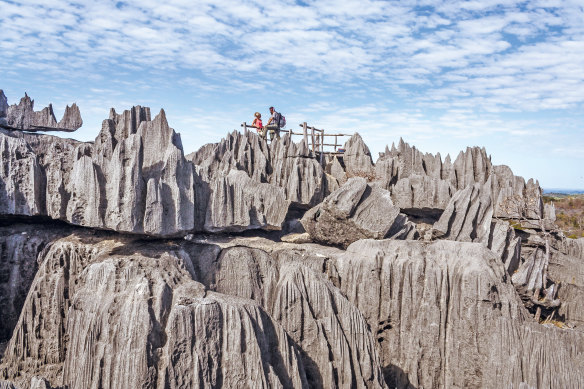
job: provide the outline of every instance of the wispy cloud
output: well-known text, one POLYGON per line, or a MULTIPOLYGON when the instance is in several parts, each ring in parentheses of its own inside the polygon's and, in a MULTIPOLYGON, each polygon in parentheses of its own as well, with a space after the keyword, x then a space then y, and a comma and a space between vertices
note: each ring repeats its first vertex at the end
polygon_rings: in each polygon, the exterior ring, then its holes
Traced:
POLYGON ((584 102, 584 57, 583 8, 576 2, 471 1, 461 2, 425 1, 422 6, 407 2, 393 3, 372 0, 335 2, 319 1, 302 5, 285 1, 260 2, 202 1, 195 6, 183 0, 127 2, 2 1, 0 20, 3 32, 0 47, 5 54, 1 70, 15 66, 41 70, 48 74, 84 77, 87 72, 120 67, 136 71, 144 69, 193 69, 208 78, 253 73, 257 78, 280 79, 291 72, 300 79, 318 81, 326 87, 326 81, 347 82, 355 79, 378 80, 388 86, 408 89, 417 84, 429 90, 422 96, 412 92, 411 99, 441 104, 464 97, 469 104, 481 103, 487 109, 539 109, 572 107, 584 102))
MULTIPOLYGON (((184 0, 73 1, 69 0, 0 0, 0 52, 2 56, 0 87, 25 88, 36 82, 49 88, 40 100, 66 101, 74 90, 85 114, 106 116, 108 107, 130 102, 137 103, 197 99, 198 105, 235 106, 245 103, 276 104, 287 101, 292 120, 313 120, 335 129, 361 129, 377 141, 407 133, 420 142, 440 135, 466 140, 492 133, 521 138, 537 130, 550 135, 558 125, 544 126, 541 121, 501 119, 507 113, 563 112, 578 118, 584 104, 584 9, 580 0, 483 0, 459 1, 435 0, 390 2, 375 0, 314 1, 264 0, 201 0, 194 3, 184 0), (174 96, 162 96, 169 89, 174 96)), ((183 135, 199 143, 213 132, 209 124, 214 116, 226 114, 219 109, 200 113, 202 120, 190 120, 182 114, 176 123, 197 131, 202 136, 183 135)), ((235 109, 227 116, 237 122, 246 109, 235 109)), ((581 135, 581 126, 570 133, 581 135)))

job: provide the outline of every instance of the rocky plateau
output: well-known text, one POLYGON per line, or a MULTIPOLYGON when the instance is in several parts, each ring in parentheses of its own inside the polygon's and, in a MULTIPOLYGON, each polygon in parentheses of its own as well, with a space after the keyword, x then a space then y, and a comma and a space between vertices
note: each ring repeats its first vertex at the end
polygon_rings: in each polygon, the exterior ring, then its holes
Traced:
POLYGON ((37 131, 75 131, 83 123, 77 106, 68 107, 58 123, 50 106, 37 113, 29 96, 12 106, 0 90, 0 388, 41 389, 116 388, 584 388, 584 239, 567 239, 556 226, 554 207, 543 203, 539 182, 515 176, 509 167, 493 165, 485 149, 472 146, 454 158, 424 153, 401 140, 381 153, 375 164, 366 144, 357 132, 345 142, 343 155, 320 157, 302 139, 298 144, 287 134, 270 144, 250 131, 228 133, 224 138, 185 156, 180 135, 169 127, 163 109, 153 119, 149 108, 137 106, 119 113, 112 109, 93 143, 44 134, 37 131))

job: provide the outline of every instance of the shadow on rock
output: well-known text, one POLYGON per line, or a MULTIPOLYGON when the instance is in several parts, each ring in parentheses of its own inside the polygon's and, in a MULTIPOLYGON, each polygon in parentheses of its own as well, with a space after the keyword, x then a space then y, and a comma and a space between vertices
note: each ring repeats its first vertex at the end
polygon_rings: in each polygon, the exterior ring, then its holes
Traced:
POLYGON ((401 368, 395 365, 391 364, 383 367, 383 373, 385 382, 390 389, 418 389, 410 383, 408 376, 401 368))

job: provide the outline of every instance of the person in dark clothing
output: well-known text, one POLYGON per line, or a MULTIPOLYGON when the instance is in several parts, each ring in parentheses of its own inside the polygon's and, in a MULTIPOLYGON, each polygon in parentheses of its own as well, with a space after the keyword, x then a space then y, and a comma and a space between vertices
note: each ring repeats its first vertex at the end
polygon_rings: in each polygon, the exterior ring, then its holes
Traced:
POLYGON ((269 108, 271 116, 266 124, 264 128, 265 130, 263 131, 268 131, 270 135, 270 140, 273 141, 275 135, 276 139, 280 139, 280 113, 279 113, 275 110, 273 106, 269 108))

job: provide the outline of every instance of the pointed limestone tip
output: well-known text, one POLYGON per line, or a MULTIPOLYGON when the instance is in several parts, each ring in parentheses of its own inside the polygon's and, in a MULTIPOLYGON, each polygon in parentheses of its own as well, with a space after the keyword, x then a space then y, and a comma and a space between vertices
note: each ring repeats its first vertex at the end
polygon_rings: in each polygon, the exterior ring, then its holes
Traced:
POLYGON ((8 106, 7 98, 4 93, 2 89, 0 89, 0 118, 5 117, 7 116, 8 106))
POLYGON ((165 110, 162 108, 161 108, 158 115, 155 117, 155 121, 159 121, 163 127, 168 128, 168 122, 166 117, 165 110))
POLYGON ((83 122, 79 108, 74 102, 71 107, 67 105, 62 119, 59 122, 57 126, 59 128, 71 130, 76 130, 82 126, 83 122))

